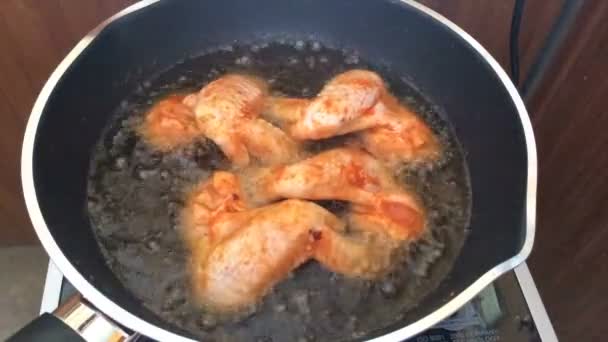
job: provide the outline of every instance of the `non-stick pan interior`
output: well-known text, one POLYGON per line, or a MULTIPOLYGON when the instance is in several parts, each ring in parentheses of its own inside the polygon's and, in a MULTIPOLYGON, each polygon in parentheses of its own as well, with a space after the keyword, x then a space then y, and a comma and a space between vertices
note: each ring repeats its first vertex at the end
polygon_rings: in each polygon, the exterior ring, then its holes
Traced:
POLYGON ((39 203, 48 228, 62 251, 80 273, 108 297, 142 318, 160 326, 166 326, 127 292, 106 265, 94 238, 85 208, 87 176, 91 153, 109 119, 122 100, 151 76, 186 58, 223 45, 266 39, 313 39, 355 51, 364 59, 389 68, 403 75, 445 113, 464 149, 472 183, 473 199, 471 233, 449 277, 429 296, 407 315, 406 322, 412 322, 435 310, 494 266, 516 254, 522 247, 525 230, 523 223, 526 180, 526 146, 518 114, 507 92, 489 66, 466 42, 431 18, 401 3, 385 1, 262 1, 231 0, 219 2, 167 1, 154 4, 116 21, 103 31, 70 67, 49 98, 38 127, 34 153, 35 183, 39 203))

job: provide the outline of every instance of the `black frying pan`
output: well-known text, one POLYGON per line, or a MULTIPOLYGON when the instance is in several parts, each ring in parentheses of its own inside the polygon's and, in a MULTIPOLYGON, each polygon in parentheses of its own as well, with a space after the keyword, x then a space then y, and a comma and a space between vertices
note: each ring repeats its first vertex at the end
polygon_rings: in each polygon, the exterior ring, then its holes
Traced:
MULTIPOLYGON (((22 155, 22 177, 27 207, 39 238, 52 259, 90 304, 121 325, 158 340, 186 340, 191 336, 155 315, 128 291, 109 268, 96 240, 85 207, 91 154, 116 108, 148 78, 186 58, 228 44, 261 40, 314 38, 329 45, 346 48, 372 64, 385 65, 395 74, 404 75, 444 113, 464 151, 472 188, 472 210, 468 238, 450 273, 430 295, 426 296, 400 320, 357 338, 387 341, 403 340, 425 330, 454 312, 500 275, 522 262, 530 253, 534 237, 536 174, 536 151, 530 122, 522 101, 515 88, 499 65, 478 43, 448 20, 412 1, 348 1, 344 0, 266 1, 148 1, 134 5, 100 26, 79 43, 52 75, 38 98, 27 126, 22 155)), ((34 326, 57 326, 49 316, 43 316, 34 326)), ((26 329, 20 336, 31 336, 33 329, 26 329)))

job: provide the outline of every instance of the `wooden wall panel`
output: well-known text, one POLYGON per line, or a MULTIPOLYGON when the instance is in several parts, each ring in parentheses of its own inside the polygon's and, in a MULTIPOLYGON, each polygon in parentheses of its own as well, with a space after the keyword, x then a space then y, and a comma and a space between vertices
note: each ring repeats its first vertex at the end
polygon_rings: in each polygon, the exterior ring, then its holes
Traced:
POLYGON ((21 192, 19 163, 21 142, 27 119, 35 98, 49 75, 63 57, 81 37, 98 24, 102 20, 135 1, 129 0, 1 0, 0 4, 0 45, 2 49, 0 56, 0 117, 2 121, 0 128, 0 199, 0 245, 33 243, 37 241, 26 212, 21 192))
POLYGON ((608 287, 608 136, 606 130, 608 120, 608 1, 592 1, 586 2, 568 38, 529 106, 537 139, 539 154, 539 182, 538 233, 530 265, 561 341, 605 341, 608 334, 608 301, 606 294, 608 287))

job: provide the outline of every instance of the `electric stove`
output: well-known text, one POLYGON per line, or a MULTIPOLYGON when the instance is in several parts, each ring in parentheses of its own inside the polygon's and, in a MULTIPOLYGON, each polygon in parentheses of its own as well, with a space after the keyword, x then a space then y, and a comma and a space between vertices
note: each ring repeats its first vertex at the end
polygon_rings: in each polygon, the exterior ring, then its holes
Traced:
MULTIPOLYGON (((419 335, 408 340, 412 342, 530 342, 551 342, 558 341, 527 265, 525 263, 504 275, 486 288, 475 298, 454 314, 434 327, 419 335)), ((48 268, 40 312, 53 312, 61 303, 69 298, 76 291, 73 287, 63 276, 51 261, 48 268)), ((144 342, 152 341, 144 336, 139 335, 131 341, 144 342)))

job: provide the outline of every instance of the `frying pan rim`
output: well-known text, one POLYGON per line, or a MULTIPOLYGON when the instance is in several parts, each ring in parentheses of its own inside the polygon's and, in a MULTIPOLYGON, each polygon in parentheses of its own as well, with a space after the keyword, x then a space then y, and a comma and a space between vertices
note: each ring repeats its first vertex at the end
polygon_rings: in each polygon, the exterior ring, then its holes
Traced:
MULTIPOLYGON (((33 158, 37 128, 48 99, 65 72, 102 30, 116 20, 160 1, 161 0, 142 0, 122 10, 104 21, 85 36, 68 54, 56 68, 43 87, 32 109, 26 128, 22 147, 21 164, 21 179, 27 210, 38 238, 52 260, 62 273, 75 287, 86 298, 100 310, 121 324, 135 331, 160 341, 185 341, 193 342, 193 340, 161 328, 138 317, 111 300, 104 295, 82 275, 77 270, 62 252, 50 232, 47 226, 38 203, 34 180, 33 158)), ((516 88, 500 65, 480 43, 458 26, 443 16, 427 7, 412 0, 396 0, 415 9, 451 30, 470 45, 488 64, 496 74, 509 94, 518 112, 525 137, 527 152, 527 182, 525 214, 526 237, 520 251, 514 256, 494 267, 480 277, 459 294, 430 314, 406 326, 371 340, 376 342, 401 341, 416 335, 438 323, 453 313, 476 296, 479 292, 503 274, 521 264, 531 253, 535 235, 537 176, 537 156, 536 145, 531 122, 523 101, 516 88)))

